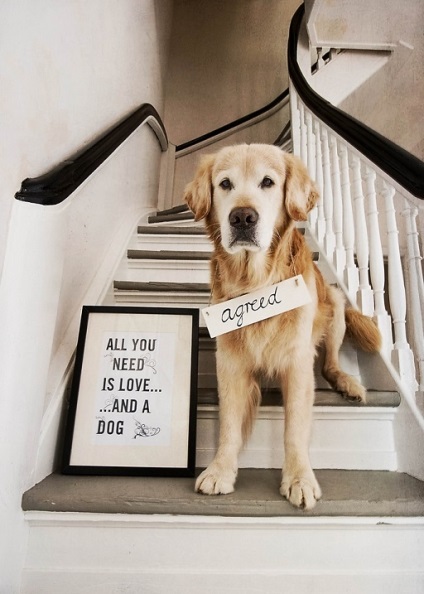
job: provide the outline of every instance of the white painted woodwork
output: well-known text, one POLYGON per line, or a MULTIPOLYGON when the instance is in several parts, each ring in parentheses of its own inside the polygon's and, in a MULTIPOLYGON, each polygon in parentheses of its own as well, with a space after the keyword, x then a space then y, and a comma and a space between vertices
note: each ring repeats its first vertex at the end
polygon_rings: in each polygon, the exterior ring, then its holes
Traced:
POLYGON ((331 172, 330 154, 328 133, 326 128, 322 127, 321 132, 322 154, 323 178, 323 197, 325 224, 324 247, 326 257, 331 261, 332 260, 335 247, 335 238, 333 224, 333 214, 334 208, 332 195, 333 191, 332 185, 331 172))
POLYGON ((343 209, 343 234, 346 251, 346 266, 344 272, 344 280, 351 300, 354 301, 359 287, 359 273, 354 259, 355 255, 355 232, 353 208, 353 203, 351 195, 351 187, 349 161, 347 148, 344 143, 340 143, 341 171, 341 185, 343 209))
POLYGON ((331 134, 330 141, 331 164, 332 178, 332 200, 334 207, 334 222, 335 244, 335 249, 333 257, 335 268, 339 277, 343 277, 346 261, 346 255, 343 240, 343 210, 340 166, 337 139, 331 134))
MULTIPOLYGON (((387 369, 398 387, 403 399, 403 406, 393 425, 396 438, 399 468, 406 469, 415 476, 424 478, 424 467, 421 456, 416 453, 424 446, 424 419, 417 403, 421 402, 415 375, 422 372, 423 350, 422 324, 424 304, 423 275, 416 220, 422 221, 424 217, 423 202, 413 196, 337 135, 333 133, 336 138, 345 144, 352 171, 349 194, 344 187, 345 199, 350 194, 352 200, 355 223, 355 250, 359 271, 359 284, 356 301, 359 308, 365 313, 375 317, 383 335, 383 349, 381 355, 387 369), (394 348, 392 337, 395 331, 384 298, 386 287, 384 265, 384 254, 389 258, 389 273, 392 277, 389 283, 388 299, 397 321, 394 348), (410 327, 406 334, 407 344, 400 348, 396 341, 402 342, 405 316, 403 312, 404 304, 403 293, 406 293, 406 319, 410 321, 410 327), (396 223, 400 214, 404 217, 406 232, 402 237, 398 236, 396 223), (384 206, 386 220, 382 220, 377 207, 377 198, 384 206), (401 255, 404 251, 407 255, 403 269, 401 255), (397 284, 401 284, 399 293, 395 295, 397 284), (402 242, 395 248, 392 244, 396 241, 402 242), (394 193, 397 200, 391 200, 394 193), (403 276, 400 271, 407 271, 403 276)), ((331 165, 338 166, 334 158, 331 162, 328 157, 328 135, 332 133, 326 130, 322 133, 323 147, 324 189, 325 216, 327 229, 329 213, 334 214, 334 207, 325 203, 330 194, 326 190, 326 181, 330 176, 331 165)), ((326 244, 322 255, 328 262, 331 270, 331 253, 326 244)), ((345 277, 332 268, 340 286, 345 286, 345 277)), ((362 371, 363 355, 358 351, 360 367, 362 371)), ((297 96, 296 105, 301 106, 301 100, 297 96)), ((338 171, 331 176, 337 181, 338 171)), ((308 110, 303 106, 304 118, 308 110)), ((313 236, 313 225, 309 229, 313 236)), ((313 123, 316 130, 319 124, 313 123)), ((346 171, 346 161, 343 167, 346 171)))
POLYGON ((414 344, 417 360, 419 373, 420 391, 424 390, 424 283, 422 262, 423 256, 420 248, 419 237, 417 229, 417 223, 418 209, 404 198, 404 207, 402 213, 405 223, 407 238, 407 250, 408 272, 410 284, 409 296, 413 317, 411 321, 411 325, 413 329, 414 344))
POLYGON ((74 594, 78 592, 89 594, 137 594, 141 593, 174 594, 254 592, 280 594, 283 588, 290 592, 324 592, 332 594, 348 591, 352 594, 398 593, 421 594, 424 587, 422 552, 424 545, 424 527, 422 518, 338 517, 275 517, 271 518, 183 516, 156 515, 26 512, 26 521, 31 529, 21 594, 74 594))
MULTIPOLYGON (((384 181, 382 192, 385 202, 388 248, 388 272, 389 276, 388 283, 389 297, 393 321, 393 325, 394 343, 391 358, 401 377, 411 378, 415 377, 413 353, 408 344, 406 329, 406 297, 404 277, 399 245, 399 233, 397 228, 396 213, 394 203, 395 189, 384 181)), ((417 324, 422 328, 422 323, 418 319, 417 324)), ((413 381, 411 387, 415 390, 415 381, 413 381)))
POLYGON ((143 259, 144 260, 130 259, 126 266, 117 271, 114 280, 125 281, 152 282, 172 282, 179 283, 183 282, 198 283, 204 283, 208 284, 210 276, 208 260, 194 261, 169 260, 143 259))
MULTIPOLYGON (((342 468, 350 470, 397 470, 397 459, 393 435, 393 421, 397 408, 348 408, 344 407, 314 406, 313 427, 310 449, 311 465, 316 469, 333 469, 342 468)), ((281 468, 284 458, 284 412, 281 407, 260 407, 252 435, 238 458, 240 468, 281 468)), ((198 413, 196 462, 199 467, 205 467, 212 461, 218 445, 218 408, 213 406, 202 406, 198 413)))
POLYGON ((365 174, 366 195, 369 244, 370 274, 374 297, 374 316, 383 338, 383 348, 388 355, 391 351, 393 346, 391 319, 386 310, 384 299, 385 285, 385 277, 382 244, 380 235, 379 214, 377 209, 376 194, 376 174, 374 170, 367 166, 365 174))
POLYGON ((316 120, 314 124, 315 135, 316 159, 316 177, 314 178, 317 184, 320 195, 316 209, 317 209, 316 236, 320 245, 324 245, 325 229, 324 197, 324 186, 323 169, 322 152, 321 129, 320 123, 316 120))
POLYGON ((353 190, 356 249, 359 272, 359 283, 357 296, 358 306, 363 314, 372 316, 374 312, 373 296, 369 282, 369 245, 365 214, 364 197, 362 186, 361 164, 359 158, 353 156, 353 190))
POLYGON ((133 238, 128 247, 130 249, 137 249, 157 251, 159 250, 166 251, 190 251, 211 252, 213 248, 211 243, 205 234, 204 236, 185 234, 168 234, 164 235, 143 233, 143 234, 135 233, 133 238))

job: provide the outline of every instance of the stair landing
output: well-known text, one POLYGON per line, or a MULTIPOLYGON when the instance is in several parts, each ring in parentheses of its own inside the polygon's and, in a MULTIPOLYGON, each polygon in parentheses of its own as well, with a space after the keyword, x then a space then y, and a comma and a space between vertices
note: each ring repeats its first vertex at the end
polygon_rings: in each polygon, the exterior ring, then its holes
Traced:
POLYGON ((24 494, 23 510, 55 512, 84 512, 114 514, 160 514, 235 517, 268 517, 295 516, 416 517, 424 515, 424 483, 406 474, 386 471, 318 470, 316 475, 323 492, 323 498, 313 510, 306 512, 296 509, 279 494, 281 471, 274 469, 240 469, 235 492, 224 496, 205 496, 194 492, 194 478, 178 478, 95 476, 67 476, 53 474, 24 494))

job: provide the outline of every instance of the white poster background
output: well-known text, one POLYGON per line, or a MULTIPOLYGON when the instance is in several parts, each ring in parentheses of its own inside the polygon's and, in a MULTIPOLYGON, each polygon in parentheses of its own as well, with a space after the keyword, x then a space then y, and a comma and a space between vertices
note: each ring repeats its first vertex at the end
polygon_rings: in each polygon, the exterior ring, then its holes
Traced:
POLYGON ((174 333, 120 332, 104 332, 103 345, 100 355, 101 361, 95 410, 93 416, 93 443, 104 444, 135 445, 139 447, 147 447, 153 445, 169 445, 171 437, 172 400, 176 337, 174 333))

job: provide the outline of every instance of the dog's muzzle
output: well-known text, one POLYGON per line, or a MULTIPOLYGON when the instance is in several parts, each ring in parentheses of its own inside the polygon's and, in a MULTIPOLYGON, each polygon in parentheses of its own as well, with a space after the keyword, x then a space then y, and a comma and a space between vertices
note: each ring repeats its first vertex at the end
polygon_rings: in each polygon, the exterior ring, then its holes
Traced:
POLYGON ((231 232, 231 242, 230 247, 237 245, 251 245, 258 246, 258 242, 256 236, 256 229, 259 218, 257 211, 252 208, 242 207, 244 208, 236 208, 232 210, 229 216, 229 221, 231 232))

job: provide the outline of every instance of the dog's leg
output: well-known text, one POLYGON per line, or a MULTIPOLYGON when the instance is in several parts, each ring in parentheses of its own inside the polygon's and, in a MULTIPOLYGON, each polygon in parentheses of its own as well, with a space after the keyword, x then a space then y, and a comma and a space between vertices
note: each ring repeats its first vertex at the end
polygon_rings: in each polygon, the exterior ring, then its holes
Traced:
POLYGON ((324 341, 325 349, 325 357, 322 372, 323 376, 329 383, 333 389, 341 393, 347 400, 365 402, 366 398, 366 390, 357 380, 340 369, 339 362, 339 351, 344 338, 346 328, 345 321, 345 306, 343 296, 339 290, 332 287, 328 288, 331 299, 333 309, 332 316, 324 341))
POLYGON ((314 387, 313 364, 314 356, 313 352, 307 353, 303 352, 296 357, 293 357, 282 378, 282 388, 284 397, 285 415, 285 433, 284 437, 285 453, 285 459, 283 469, 283 476, 280 491, 293 505, 306 509, 312 509, 321 495, 321 490, 313 472, 309 459, 309 444, 314 396, 314 387))
POLYGON ((242 362, 243 368, 235 366, 233 357, 228 357, 225 352, 217 352, 217 370, 219 394, 219 408, 220 424, 219 445, 215 458, 205 471, 201 473, 196 482, 195 490, 209 495, 226 494, 233 492, 238 470, 238 455, 246 437, 246 428, 248 432, 252 422, 252 417, 260 399, 260 391, 257 383, 242 362))

